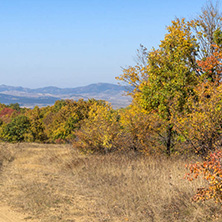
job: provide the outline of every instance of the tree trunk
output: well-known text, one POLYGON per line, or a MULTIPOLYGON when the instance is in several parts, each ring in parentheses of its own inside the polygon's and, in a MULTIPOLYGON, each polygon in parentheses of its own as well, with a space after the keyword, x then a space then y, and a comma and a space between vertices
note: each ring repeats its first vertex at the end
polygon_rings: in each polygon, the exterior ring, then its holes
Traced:
POLYGON ((166 152, 169 157, 170 155, 171 150, 172 136, 172 130, 173 128, 171 124, 170 123, 167 127, 167 135, 166 148, 167 148, 166 152))

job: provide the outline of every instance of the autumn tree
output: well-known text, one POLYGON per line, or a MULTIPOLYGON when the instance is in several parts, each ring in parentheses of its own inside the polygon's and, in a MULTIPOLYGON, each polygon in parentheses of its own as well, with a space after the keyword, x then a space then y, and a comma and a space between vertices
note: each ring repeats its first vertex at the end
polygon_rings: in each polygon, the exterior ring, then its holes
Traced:
POLYGON ((16 117, 9 123, 3 128, 3 132, 2 133, 3 139, 4 139, 9 142, 20 142, 25 141, 26 134, 30 132, 30 123, 29 119, 25 116, 24 115, 20 115, 16 117))
POLYGON ((87 118, 82 122, 80 130, 77 133, 77 141, 75 144, 78 148, 85 152, 97 152, 106 153, 114 151, 120 149, 118 141, 118 137, 121 133, 119 120, 119 116, 117 111, 113 110, 110 104, 95 103, 91 106, 88 114, 88 118, 87 118))
POLYGON ((41 112, 43 117, 42 118, 43 125, 45 129, 45 134, 46 132, 47 136, 51 142, 67 142, 73 140, 75 137, 75 131, 79 129, 81 125, 81 123, 84 119, 88 118, 88 114, 91 106, 94 104, 102 104, 105 102, 93 99, 89 99, 88 101, 83 101, 85 100, 81 99, 77 101, 71 100, 64 100, 56 101, 54 105, 50 107, 47 107, 43 108, 41 112))
POLYGON ((193 89, 197 82, 196 70, 197 68, 196 57, 198 50, 198 45, 195 38, 192 34, 190 24, 183 19, 178 19, 172 21, 172 25, 167 28, 168 32, 165 36, 158 49, 153 49, 148 55, 147 60, 147 64, 128 68, 118 79, 128 83, 130 85, 134 86, 135 89, 132 96, 143 109, 149 112, 156 112, 163 120, 167 126, 166 129, 166 151, 169 156, 172 145, 173 129, 173 123, 171 122, 172 110, 179 112, 183 111, 188 96, 193 93, 193 89))
POLYGON ((8 107, 13 109, 17 111, 20 111, 21 109, 19 104, 17 103, 10 103, 12 104, 8 105, 8 107))
POLYGON ((222 28, 222 15, 220 11, 219 10, 219 5, 218 0, 215 4, 211 1, 208 1, 207 3, 202 9, 200 14, 190 22, 190 26, 191 25, 193 29, 193 33, 195 34, 199 44, 200 48, 198 55, 200 60, 204 59, 204 58, 212 56, 214 52, 215 51, 213 46, 215 43, 214 34, 217 30, 222 28))
POLYGON ((180 134, 181 138, 185 143, 183 144, 184 148, 189 152, 194 152, 199 155, 206 157, 210 152, 214 152, 216 150, 221 146, 222 118, 222 89, 221 85, 217 87, 211 82, 207 82, 198 85, 195 89, 195 96, 191 96, 188 100, 188 105, 189 112, 185 113, 182 115, 177 115, 177 117, 174 121, 180 134))
POLYGON ((34 109, 30 110, 26 113, 26 117, 27 115, 30 121, 30 131, 29 135, 27 135, 29 142, 33 141, 38 142, 43 142, 47 140, 47 136, 45 132, 45 128, 43 122, 43 114, 41 112, 40 108, 37 106, 35 106, 34 109))
POLYGON ((221 82, 222 74, 222 59, 221 40, 222 34, 219 28, 213 33, 213 38, 215 43, 211 46, 212 50, 212 54, 207 57, 197 61, 199 67, 198 68, 201 74, 199 78, 199 84, 195 88, 195 97, 190 96, 189 101, 189 113, 186 113, 181 119, 181 130, 186 134, 187 138, 195 149, 197 153, 206 156, 210 151, 214 151, 220 143, 221 128, 222 122, 221 118, 222 114, 221 106, 222 98, 221 82))
POLYGON ((121 133, 119 136, 119 147, 126 152, 131 150, 145 154, 149 154, 160 153, 164 152, 165 144, 164 137, 161 136, 164 126, 162 121, 159 116, 155 113, 149 113, 134 104, 133 104, 128 107, 124 109, 118 111, 120 118, 119 123, 120 121, 121 133))
POLYGON ((147 61, 149 53, 148 52, 147 48, 142 45, 140 45, 140 47, 137 51, 136 63, 138 63, 134 66, 130 66, 126 68, 123 68, 123 74, 119 75, 121 76, 116 77, 117 80, 124 82, 124 86, 126 87, 127 94, 132 96, 133 97, 134 97, 136 93, 141 91, 140 88, 142 83, 146 81, 147 81, 148 77, 147 72, 147 61))

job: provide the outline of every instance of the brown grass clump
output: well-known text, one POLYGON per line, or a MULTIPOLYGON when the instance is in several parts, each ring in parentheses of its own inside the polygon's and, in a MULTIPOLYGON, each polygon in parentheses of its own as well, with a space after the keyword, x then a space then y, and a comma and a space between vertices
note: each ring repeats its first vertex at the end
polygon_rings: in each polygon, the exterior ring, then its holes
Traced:
POLYGON ((0 145, 0 170, 6 165, 14 160, 15 158, 16 153, 20 150, 15 148, 17 147, 16 146, 12 144, 9 144, 3 143, 1 144, 0 145))
POLYGON ((0 186, 1 198, 5 204, 10 205, 19 211, 29 213, 29 219, 37 219, 37 221, 50 222, 55 222, 59 221, 68 222, 103 222, 107 221, 114 222, 121 222, 128 221, 133 222, 142 221, 146 222, 159 221, 218 221, 222 212, 220 206, 212 202, 198 203, 194 203, 190 200, 195 193, 197 188, 204 186, 204 181, 198 180, 191 183, 183 178, 186 171, 185 164, 190 162, 190 160, 180 158, 146 157, 133 153, 126 155, 122 154, 94 155, 82 155, 67 145, 54 145, 20 144, 21 150, 14 161, 4 169, 1 176, 2 186, 0 186))

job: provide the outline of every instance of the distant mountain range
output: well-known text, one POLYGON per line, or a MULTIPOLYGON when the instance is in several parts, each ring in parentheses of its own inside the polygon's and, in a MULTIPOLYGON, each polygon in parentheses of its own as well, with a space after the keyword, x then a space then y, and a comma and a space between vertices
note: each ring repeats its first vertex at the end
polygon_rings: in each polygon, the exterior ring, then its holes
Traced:
POLYGON ((53 105, 57 100, 66 99, 71 99, 75 100, 82 99, 86 100, 92 98, 104 100, 110 102, 113 106, 115 108, 125 107, 131 103, 131 97, 124 95, 125 87, 114 84, 106 83, 98 83, 96 84, 92 84, 87 86, 71 88, 60 88, 52 86, 34 89, 27 88, 21 87, 17 87, 4 85, 0 85, 0 103, 8 104, 13 103, 19 103, 23 107, 29 107, 31 108, 37 105, 40 107, 49 105, 53 105))

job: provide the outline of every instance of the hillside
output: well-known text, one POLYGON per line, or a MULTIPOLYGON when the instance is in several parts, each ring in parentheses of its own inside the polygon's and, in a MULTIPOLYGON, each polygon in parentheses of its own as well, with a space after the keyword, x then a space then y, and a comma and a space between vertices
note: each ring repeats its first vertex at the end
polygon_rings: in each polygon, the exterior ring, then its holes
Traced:
POLYGON ((4 85, 0 85, 0 103, 8 104, 13 103, 18 103, 22 106, 29 107, 33 107, 37 105, 41 107, 54 104, 55 100, 66 99, 71 99, 75 100, 82 99, 86 100, 92 98, 104 100, 110 102, 113 106, 115 108, 125 107, 130 104, 132 98, 125 96, 124 97, 125 87, 114 84, 104 83, 98 83, 96 84, 91 84, 87 86, 71 88, 60 88, 51 86, 40 88, 33 89, 21 87, 17 87, 4 85))

